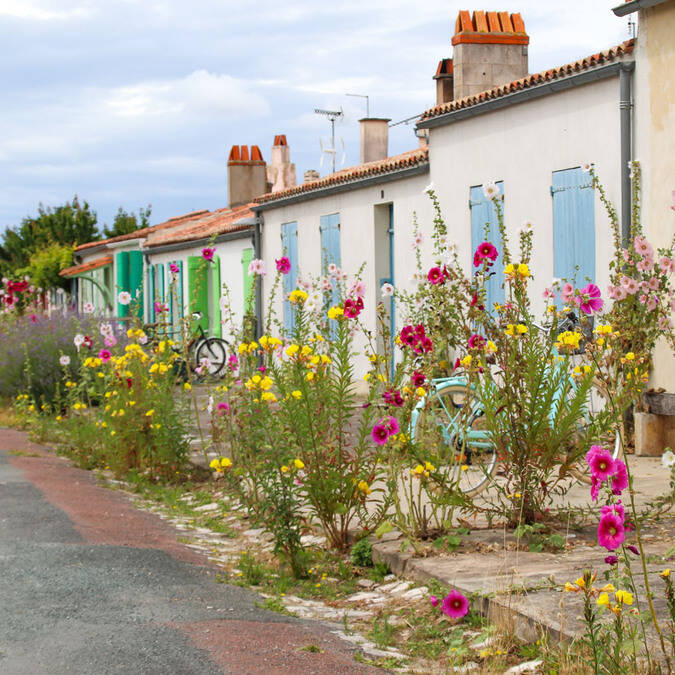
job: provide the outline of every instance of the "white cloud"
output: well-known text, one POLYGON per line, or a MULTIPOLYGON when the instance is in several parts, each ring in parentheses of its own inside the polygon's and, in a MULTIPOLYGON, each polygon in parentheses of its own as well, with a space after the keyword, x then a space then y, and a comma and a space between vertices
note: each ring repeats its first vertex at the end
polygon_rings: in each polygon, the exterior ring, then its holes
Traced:
POLYGON ((63 9, 63 2, 59 3, 62 8, 54 9, 44 6, 46 3, 31 2, 30 0, 0 0, 0 16, 7 16, 18 19, 42 21, 65 20, 80 17, 85 17, 91 14, 91 9, 87 4, 83 4, 67 9, 63 9))

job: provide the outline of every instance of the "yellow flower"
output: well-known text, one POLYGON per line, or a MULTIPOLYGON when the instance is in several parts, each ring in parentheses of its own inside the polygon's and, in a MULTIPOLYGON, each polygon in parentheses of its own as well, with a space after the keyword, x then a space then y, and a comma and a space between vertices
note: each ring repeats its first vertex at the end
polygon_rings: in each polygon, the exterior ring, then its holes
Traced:
POLYGON ((265 391, 261 394, 261 400, 262 400, 266 402, 275 402, 278 400, 275 394, 271 392, 265 391))
POLYGON ((633 595, 627 591, 619 590, 615 592, 615 597, 618 603, 628 605, 633 605, 633 595))
POLYGON ((299 345, 295 344, 292 344, 287 347, 285 351, 287 355, 287 356, 291 357, 295 355, 300 349, 299 345))
POLYGON ((57 420, 55 421, 61 421, 62 419, 61 415, 57 415, 55 419, 57 420))
POLYGON ((211 461, 209 465, 211 469, 218 469, 220 465, 220 463, 218 459, 216 458, 211 461))
POLYGON ((321 355, 321 363, 324 364, 328 364, 332 363, 332 361, 330 357, 324 354, 325 355, 321 355))
POLYGON ((516 265, 512 264, 506 265, 504 269, 504 273, 507 277, 512 278, 519 277, 523 279, 530 277, 530 273, 529 268, 525 263, 521 263, 516 265))
POLYGON ((635 354, 632 352, 628 352, 627 354, 626 352, 625 359, 628 360, 634 360, 635 358, 635 354))
POLYGON ((116 435, 116 431, 114 430, 113 429, 110 433, 111 436, 115 436, 116 435))
POLYGON ((471 364, 473 359, 471 354, 470 356, 470 353, 460 360, 460 364, 464 367, 470 367, 471 364))
POLYGON ((253 341, 248 344, 247 349, 248 353, 252 353, 254 351, 258 348, 258 343, 257 343, 254 341, 253 341))
POLYGON ((522 335, 528 332, 527 326, 523 324, 508 324, 505 330, 505 334, 512 336, 522 335))
POLYGON ((612 326, 608 324, 602 325, 602 324, 597 326, 594 330, 594 332, 600 335, 608 335, 612 333, 612 326))
POLYGON ((575 585, 569 582, 566 582, 564 588, 565 592, 576 592, 578 589, 575 585))
POLYGON ((263 391, 267 391, 268 390, 272 387, 273 383, 273 381, 267 376, 265 376, 260 382, 260 387, 263 391))
POLYGON ((154 409, 151 409, 147 411, 145 415, 147 417, 151 417, 154 415, 155 411, 154 409))
POLYGON ((613 584, 609 583, 599 589, 602 592, 613 592, 616 590, 613 584))
POLYGON ((518 275, 523 278, 526 278, 530 276, 530 272, 528 267, 527 264, 522 263, 518 265, 517 270, 518 275))
POLYGON ((311 381, 313 380, 315 375, 313 371, 312 373, 311 371, 307 373, 305 377, 306 381, 311 381))
POLYGON ((420 464, 416 465, 414 469, 413 468, 414 473, 419 475, 423 473, 424 473, 424 466, 420 464))
POLYGON ((555 343, 555 347, 559 349, 565 347, 570 347, 574 349, 578 349, 580 340, 582 336, 579 332, 573 331, 564 331, 557 336, 557 340, 555 343))
POLYGON ((302 392, 299 390, 295 390, 291 392, 292 397, 296 399, 300 399, 302 396, 302 392))
POLYGON ((494 342, 488 339, 485 349, 486 352, 491 353, 495 353, 497 352, 497 348, 494 342))
POLYGON ((155 363, 153 363, 149 369, 149 373, 152 374, 153 374, 158 371, 159 367, 159 364, 155 363))
POLYGON ((135 401, 131 400, 126 404, 130 407, 133 407, 136 403, 135 401))
POLYGON ((371 373, 366 373, 363 378, 365 381, 369 381, 371 377, 371 373))
POLYGON ((226 457, 225 457, 223 458, 222 458, 220 463, 222 468, 227 468, 231 467, 232 463, 230 459, 226 457))
POLYGON ((241 354, 243 354, 247 352, 247 347, 248 347, 246 343, 241 343, 238 348, 238 352, 241 354))
POLYGON ((426 394, 426 392, 424 388, 422 387, 418 387, 415 392, 418 397, 424 397, 426 394))
POLYGON ((188 382, 184 383, 184 389, 185 391, 189 391, 192 389, 192 385, 188 382))
POLYGON ((262 348, 264 349, 268 348, 269 340, 268 336, 264 335, 259 338, 259 343, 262 348))
POLYGON ((296 469, 303 469, 305 466, 301 459, 296 458, 295 460, 294 458, 294 465, 296 469))
POLYGON ((286 473, 290 470, 288 466, 284 465, 282 465, 281 468, 282 473, 286 473))
POLYGON ((308 356, 313 350, 310 346, 306 345, 304 345, 301 350, 301 355, 304 356, 308 356))
POLYGON ((435 471, 436 467, 432 464, 426 460, 425 465, 426 470, 431 472, 435 471))
POLYGON ((293 304, 301 304, 305 302, 308 298, 308 294, 304 291, 300 289, 294 289, 289 295, 289 302, 293 304))
POLYGON ((339 306, 336 306, 332 307, 328 310, 327 315, 329 319, 336 319, 344 314, 344 310, 340 307, 339 306))
POLYGON ((670 568, 668 568, 659 574, 663 577, 667 579, 670 575, 670 568))
POLYGON ((513 264, 509 264, 505 266, 504 270, 504 274, 508 276, 513 276, 515 273, 516 269, 514 265, 513 264))
POLYGON ((605 606, 609 607, 610 603, 608 593, 604 592, 599 595, 599 596, 596 602, 598 606, 605 606))
POLYGON ((584 589, 586 585, 583 577, 579 577, 574 583, 580 588, 584 589))
POLYGON ((368 484, 365 480, 362 480, 358 482, 357 486, 358 490, 367 495, 371 493, 371 490, 368 484))

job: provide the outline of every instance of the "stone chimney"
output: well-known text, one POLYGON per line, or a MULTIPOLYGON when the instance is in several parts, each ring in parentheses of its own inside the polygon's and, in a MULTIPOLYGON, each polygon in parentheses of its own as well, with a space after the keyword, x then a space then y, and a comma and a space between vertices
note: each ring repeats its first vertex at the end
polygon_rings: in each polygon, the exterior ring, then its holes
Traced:
POLYGON ((296 176, 295 164, 290 162, 290 149, 287 143, 286 136, 282 134, 275 136, 274 143, 271 152, 270 164, 267 167, 267 181, 271 186, 271 191, 276 192, 290 188, 295 187, 297 183, 296 176))
POLYGON ((444 103, 452 101, 454 96, 453 84, 454 80, 453 71, 453 59, 447 58, 441 60, 438 65, 436 73, 433 78, 436 82, 436 105, 440 105, 444 103))
POLYGON ((320 175, 318 171, 313 169, 309 169, 304 172, 303 180, 303 184, 312 182, 320 180, 320 175))
POLYGON ((384 118, 364 118, 360 120, 360 164, 384 159, 388 157, 388 123, 392 120, 384 118))
POLYGON ((231 149, 228 160, 228 198, 229 206, 233 207, 249 203, 255 198, 267 192, 266 165, 258 146, 253 145, 250 149, 245 145, 240 146, 234 145, 231 149))
POLYGON ((467 11, 460 11, 456 22, 455 33, 452 39, 453 51, 453 98, 457 100, 524 77, 528 74, 528 51, 529 37, 526 33, 524 23, 519 13, 474 11, 472 15, 467 11))

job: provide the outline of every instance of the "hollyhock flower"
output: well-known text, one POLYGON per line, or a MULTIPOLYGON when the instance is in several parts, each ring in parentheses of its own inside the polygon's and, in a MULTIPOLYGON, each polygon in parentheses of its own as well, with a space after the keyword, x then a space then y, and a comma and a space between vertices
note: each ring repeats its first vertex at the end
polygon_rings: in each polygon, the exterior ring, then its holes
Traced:
POLYGON ((120 291, 117 297, 118 303, 124 306, 129 305, 132 299, 131 295, 129 292, 125 291, 120 291))
POLYGON ((106 336, 104 339, 104 343, 106 347, 112 347, 116 345, 117 343, 117 338, 111 333, 111 334, 106 336))
POLYGON ((87 335, 85 335, 83 341, 83 345, 87 348, 91 350, 93 347, 93 341, 91 337, 87 335))
POLYGON ((592 445, 586 456, 586 460, 589 466, 592 475, 596 477, 602 483, 613 474, 615 469, 614 460, 608 450, 598 445, 592 445))
POLYGON ((544 300, 551 299, 555 299, 556 295, 554 290, 550 288, 545 288, 542 295, 544 300))
POLYGON ((660 282, 658 277, 654 276, 653 275, 646 283, 647 287, 651 290, 658 291, 660 287, 660 282))
POLYGON ((592 164, 587 162, 583 162, 581 166, 583 172, 588 173, 590 172, 592 168, 592 164))
POLYGON ((474 293, 471 300, 470 306, 472 307, 477 306, 478 311, 484 311, 484 305, 482 304, 478 304, 478 297, 477 293, 474 293))
POLYGON ((584 313, 588 315, 601 310, 603 306, 603 302, 600 289, 594 284, 589 284, 581 290, 579 295, 575 296, 575 302, 584 313))
POLYGON ((248 268, 248 272, 249 276, 265 276, 266 272, 265 266, 265 262, 261 259, 253 259, 250 263, 248 268))
POLYGON ((617 299, 618 293, 617 294, 618 288, 610 284, 607 288, 608 297, 611 299, 617 299))
POLYGON ((414 371, 411 378, 412 385, 416 388, 422 387, 426 381, 426 376, 422 372, 418 371, 414 371))
POLYGON ((626 262, 630 262, 630 254, 628 250, 624 248, 623 250, 622 248, 622 256, 624 261, 626 262))
POLYGON ((83 344, 85 339, 84 335, 80 334, 76 334, 73 339, 73 342, 78 351, 83 344))
POLYGON ((648 299, 646 294, 641 294, 638 299, 641 304, 646 304, 648 299))
POLYGON ((653 258, 645 257, 637 263, 636 267, 639 271, 644 272, 648 272, 652 270, 654 266, 654 262, 653 258))
POLYGON ((86 302, 82 307, 82 312, 85 314, 92 314, 94 311, 94 307, 93 303, 89 302, 86 302))
POLYGON ((421 232, 417 231, 419 232, 415 232, 413 240, 413 248, 417 249, 418 248, 422 245, 424 238, 421 232))
POLYGON ((180 273, 180 269, 178 265, 174 263, 169 264, 169 269, 172 275, 177 275, 180 273))
POLYGON ((469 338, 468 343, 468 349, 481 349, 485 346, 486 342, 485 338, 478 334, 474 334, 469 338))
POLYGON ((396 407, 400 407, 404 405, 404 400, 402 395, 400 391, 396 390, 389 390, 383 393, 383 398, 385 402, 396 407))
POLYGON ((675 272, 675 262, 671 257, 664 256, 659 259, 659 264, 662 271, 671 273, 675 272))
POLYGON ((364 306, 362 298, 359 297, 355 300, 349 298, 345 300, 344 305, 344 316, 348 318, 355 318, 359 315, 362 310, 364 306))
POLYGON ((102 349, 98 354, 98 356, 104 364, 111 360, 111 352, 107 349, 102 349))
POLYGON ((649 257, 653 257, 654 253, 654 249, 644 237, 637 235, 634 240, 634 247, 636 251, 639 255, 649 257))
POLYGON ((440 267, 432 267, 427 274, 427 278, 430 283, 434 285, 439 285, 445 283, 445 277, 440 267))
POLYGON ((63 355, 59 358, 59 362, 61 366, 66 367, 70 364, 71 360, 69 356, 67 355, 63 355))
POLYGON ((230 411, 229 405, 225 402, 221 402, 217 403, 216 408, 217 413, 221 416, 225 414, 230 411))
POLYGON ((486 199, 491 200, 496 199, 499 195, 499 190, 494 181, 487 181, 483 186, 483 193, 486 199))
POLYGON ((417 338, 414 331, 413 327, 410 325, 404 327, 401 331, 400 337, 401 343, 405 345, 412 346, 416 344, 417 338))
POLYGON ((209 262, 213 262, 213 260, 215 252, 215 248, 211 247, 206 247, 202 250, 201 254, 203 259, 209 262))
POLYGON ((31 314, 29 318, 32 324, 33 323, 37 323, 37 317, 35 314, 31 314))
POLYGON ((327 268, 327 271, 330 276, 334 276, 336 273, 338 269, 337 265, 334 263, 330 263, 327 268))
POLYGON ((326 277, 324 277, 321 283, 323 292, 330 292, 332 289, 332 283, 330 279, 326 277))
POLYGON ((610 555, 605 557, 604 562, 609 565, 614 565, 618 564, 619 560, 620 559, 616 556, 614 555, 610 555))
POLYGON ((481 262, 486 259, 493 262, 497 259, 498 253, 496 248, 491 242, 483 241, 477 248, 475 253, 479 258, 481 262))
POLYGON ((455 590, 453 590, 442 600, 441 609, 443 613, 453 618, 460 618, 466 615, 469 610, 469 603, 466 597, 461 593, 455 590))
POLYGON ((390 283, 387 282, 382 285, 380 291, 381 289, 381 294, 382 298, 385 298, 393 296, 394 292, 394 286, 390 283))
POLYGON ((638 555, 639 555, 639 551, 637 547, 633 545, 627 545, 625 548, 632 552, 633 554, 638 555))
POLYGON ((228 359, 228 367, 233 371, 237 369, 239 365, 239 361, 237 356, 235 354, 231 354, 229 358, 228 359))
POLYGON ((277 271, 283 274, 288 274, 291 268, 291 264, 289 258, 283 255, 281 258, 275 260, 276 267, 277 271))
POLYGON ((388 431, 389 435, 394 435, 399 433, 400 429, 399 423, 395 417, 391 416, 387 418, 383 418, 380 422, 388 431))
POLYGON ((574 288, 572 284, 567 281, 563 286, 561 290, 561 298, 564 304, 568 304, 572 300, 574 292, 574 288))
POLYGON ((160 314, 166 312, 168 312, 168 306, 164 304, 157 301, 155 301, 154 304, 154 309, 156 314, 160 314))
POLYGON ((616 515, 626 527, 625 518, 625 509, 620 499, 614 504, 603 505, 601 508, 601 516, 610 515, 616 515))
POLYGON ((354 295, 358 298, 363 298, 366 291, 366 287, 364 282, 360 280, 355 281, 350 290, 350 295, 354 295))
POLYGON ((601 517, 598 527, 598 543, 610 551, 612 551, 619 547, 625 540, 625 533, 623 521, 618 515, 611 513, 607 513, 601 517))
POLYGON ((371 432, 371 436, 374 442, 378 445, 385 445, 390 435, 388 429, 383 424, 378 424, 373 427, 371 432))
POLYGON ((592 501, 597 501, 599 493, 601 482, 596 476, 592 474, 591 477, 591 486, 590 493, 592 501))
POLYGON ((620 283, 625 292, 629 294, 633 295, 638 292, 639 288, 638 282, 634 279, 626 276, 622 276, 620 283))
POLYGON ((434 607, 437 607, 439 603, 439 601, 437 597, 433 595, 431 595, 429 599, 430 600, 430 604, 434 607))
POLYGON ((658 301, 657 296, 653 295, 648 299, 647 306, 648 311, 653 311, 657 308, 658 304, 658 301))
POLYGON ((628 477, 626 465, 622 460, 614 460, 615 470, 611 482, 612 491, 614 495, 620 495, 624 489, 628 488, 628 477))
POLYGON ((107 322, 105 322, 100 324, 99 331, 102 337, 112 334, 113 329, 111 323, 107 322))
POLYGON ((675 454, 672 450, 668 449, 663 454, 661 459, 662 461, 662 466, 667 469, 671 469, 671 468, 675 467, 675 454))
POLYGON ((624 300, 627 296, 628 294, 626 290, 625 290, 623 286, 619 286, 616 290, 616 300, 620 301, 624 300))

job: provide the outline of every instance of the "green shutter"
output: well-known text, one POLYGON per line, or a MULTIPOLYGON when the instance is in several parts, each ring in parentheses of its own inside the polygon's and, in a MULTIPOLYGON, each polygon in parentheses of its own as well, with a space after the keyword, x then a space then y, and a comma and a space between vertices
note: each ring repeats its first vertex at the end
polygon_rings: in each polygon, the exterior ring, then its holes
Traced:
POLYGON ((129 292, 131 293, 133 300, 137 305, 136 316, 140 318, 143 316, 144 299, 143 294, 143 254, 139 251, 131 251, 129 254, 129 292))
MULTIPOLYGON (((122 291, 130 292, 129 277, 129 265, 130 263, 129 252, 120 252, 116 254, 116 275, 117 295, 122 291)), ((128 305, 123 305, 118 302, 117 305, 118 313, 118 317, 128 317, 130 309, 128 305)))
POLYGON ((242 251, 242 258, 243 280, 244 296, 243 300, 244 306, 244 314, 248 314, 253 312, 255 298, 251 297, 251 292, 253 284, 253 276, 249 275, 248 270, 250 264, 253 258, 253 248, 247 248, 242 251))
POLYGON ((211 283, 212 295, 210 299, 210 316, 211 320, 210 331, 211 336, 222 337, 222 331, 220 303, 220 299, 222 292, 221 285, 220 264, 219 257, 214 255, 213 262, 209 264, 209 272, 211 276, 211 283))
POLYGON ((155 289, 155 283, 154 266, 150 263, 147 268, 147 322, 152 324, 155 320, 155 311, 154 307, 155 289))
POLYGON ((195 329, 198 323, 205 331, 208 330, 208 281, 206 268, 207 262, 200 256, 189 256, 187 261, 188 263, 188 304, 190 312, 202 312, 202 319, 196 323, 192 322, 195 329))

